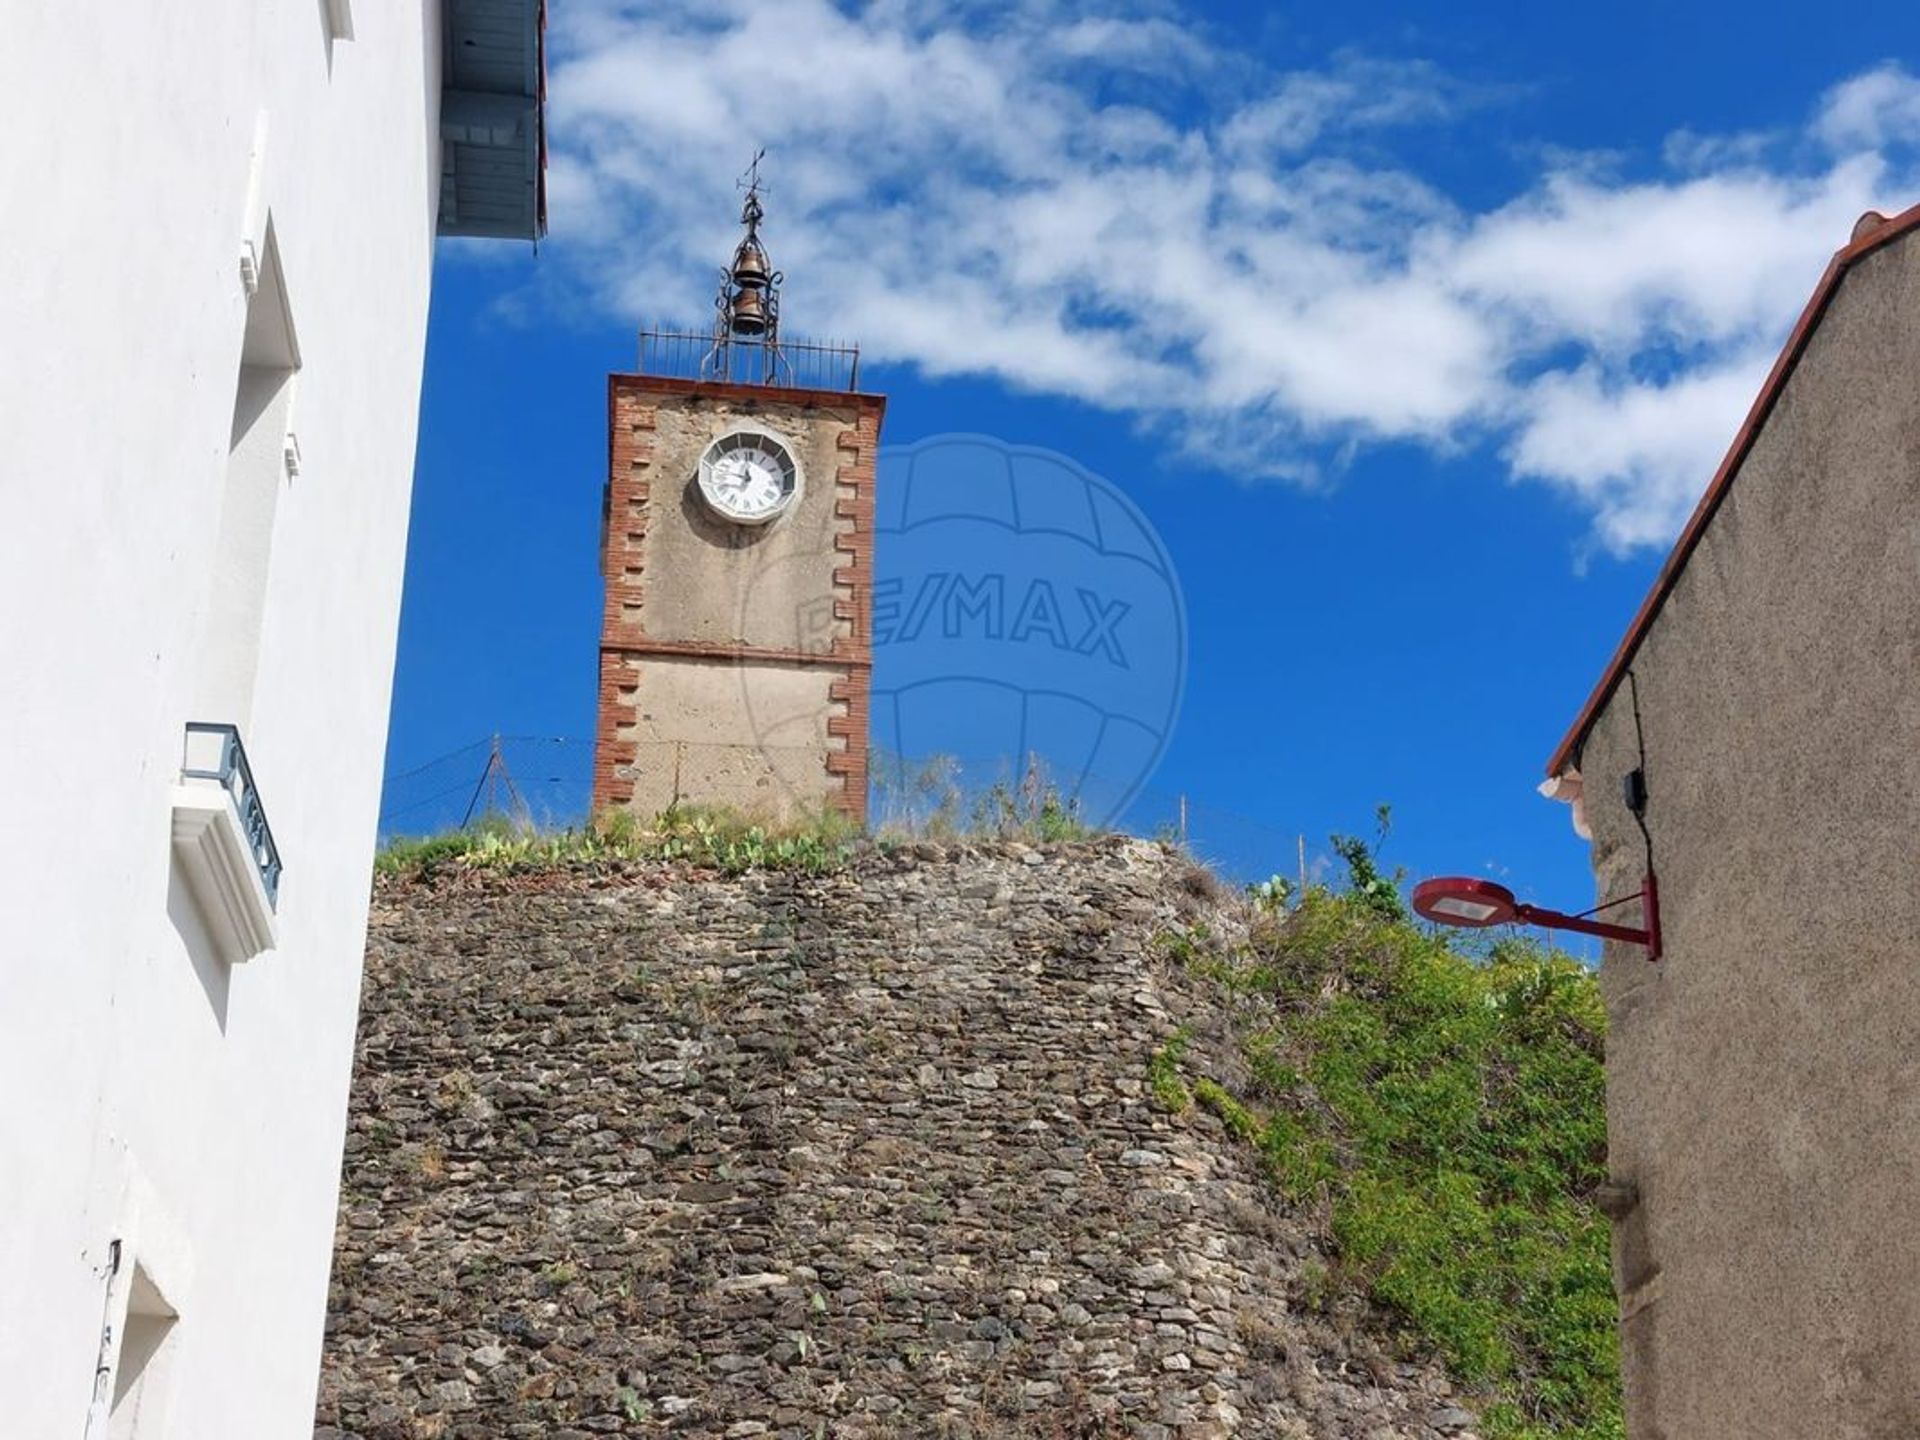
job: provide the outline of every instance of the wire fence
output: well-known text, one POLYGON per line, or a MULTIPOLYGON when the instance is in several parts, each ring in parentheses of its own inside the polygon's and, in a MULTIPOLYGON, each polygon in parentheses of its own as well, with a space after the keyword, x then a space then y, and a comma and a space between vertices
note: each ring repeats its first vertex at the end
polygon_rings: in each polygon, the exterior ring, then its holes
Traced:
POLYGON ((557 828, 584 823, 592 803, 592 741, 556 736, 504 735, 483 737, 385 777, 379 825, 382 837, 431 834, 453 829, 491 812, 542 828, 557 828), (505 763, 504 776, 492 759, 497 753, 505 763))
MULTIPOLYGON (((869 820, 875 831, 984 830, 1011 819, 1034 818, 1051 793, 1063 819, 1181 843, 1227 878, 1251 884, 1279 873, 1295 881, 1327 879, 1332 862, 1323 842, 1191 794, 1091 772, 1068 776, 1004 756, 936 757, 916 762, 875 755, 869 801, 869 820)), ((566 736, 504 735, 483 737, 386 776, 379 824, 382 838, 434 834, 490 817, 539 830, 578 827, 589 819, 593 787, 593 742, 566 736)), ((664 773, 656 777, 669 795, 672 785, 664 773)))

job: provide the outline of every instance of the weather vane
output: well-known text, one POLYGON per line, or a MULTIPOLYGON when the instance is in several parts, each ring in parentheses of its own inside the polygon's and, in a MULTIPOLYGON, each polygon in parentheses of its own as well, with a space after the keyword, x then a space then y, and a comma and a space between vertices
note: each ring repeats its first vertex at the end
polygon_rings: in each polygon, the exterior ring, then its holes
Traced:
POLYGON ((757 192, 760 186, 759 170, 760 164, 766 155, 765 146, 757 149, 748 166, 736 182, 736 188, 743 189, 751 193, 757 192))
POLYGON ((760 199, 761 190, 760 165, 766 154, 765 147, 760 147, 755 153, 748 167, 736 181, 736 188, 746 192, 742 213, 742 223, 748 226, 751 235, 765 214, 760 199))

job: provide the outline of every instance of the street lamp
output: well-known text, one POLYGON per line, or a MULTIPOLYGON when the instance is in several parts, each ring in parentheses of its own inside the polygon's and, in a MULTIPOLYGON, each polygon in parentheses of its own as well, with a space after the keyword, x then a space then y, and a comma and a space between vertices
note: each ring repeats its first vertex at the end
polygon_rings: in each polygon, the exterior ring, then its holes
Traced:
POLYGON ((1593 919, 1592 914, 1572 915, 1519 902, 1508 888, 1490 880, 1471 877, 1438 877, 1418 883, 1413 890, 1412 902, 1415 912, 1434 923, 1466 928, 1483 928, 1512 922, 1580 933, 1644 946, 1649 962, 1660 960, 1662 951, 1656 879, 1649 870, 1641 891, 1609 903, 1600 910, 1635 899, 1641 899, 1646 928, 1636 928, 1593 919))

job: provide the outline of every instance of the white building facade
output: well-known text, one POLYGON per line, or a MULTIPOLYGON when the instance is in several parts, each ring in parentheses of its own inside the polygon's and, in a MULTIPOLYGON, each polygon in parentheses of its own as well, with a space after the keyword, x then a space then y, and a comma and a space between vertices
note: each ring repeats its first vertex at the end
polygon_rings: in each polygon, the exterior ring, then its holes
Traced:
POLYGON ((0 859, 0 1433, 11 1438, 262 1440, 311 1435, 401 584, 435 231, 536 239, 542 224, 541 0, 198 0, 188 7, 98 0, 15 0, 0 61, 13 143, 0 149, 6 240, 0 286, 0 731, 11 759, 0 859))

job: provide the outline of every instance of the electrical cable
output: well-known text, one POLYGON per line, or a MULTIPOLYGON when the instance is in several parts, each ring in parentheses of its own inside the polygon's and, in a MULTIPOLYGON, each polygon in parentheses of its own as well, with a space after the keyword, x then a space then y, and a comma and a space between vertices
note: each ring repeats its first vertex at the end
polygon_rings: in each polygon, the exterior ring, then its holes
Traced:
POLYGON ((1635 726, 1638 766, 1642 784, 1641 803, 1631 811, 1642 834, 1646 856, 1646 872, 1649 876, 1655 873, 1653 840, 1645 819, 1645 799, 1646 751, 1643 726, 1637 688, 1637 677, 1630 666, 1626 673, 1629 687, 1631 710, 1635 726))
POLYGON ((394 773, 384 777, 383 785, 414 777, 447 761, 490 743, 492 738, 490 736, 459 747, 406 771, 394 773))
POLYGON ((382 823, 390 819, 411 813, 448 796, 464 790, 466 786, 464 779, 456 784, 405 806, 383 811, 379 818, 382 823))

